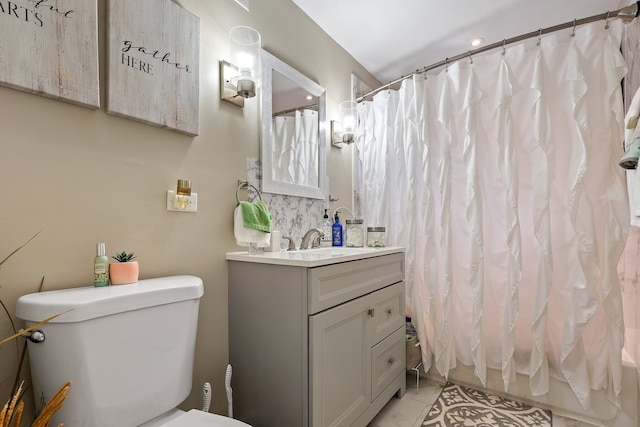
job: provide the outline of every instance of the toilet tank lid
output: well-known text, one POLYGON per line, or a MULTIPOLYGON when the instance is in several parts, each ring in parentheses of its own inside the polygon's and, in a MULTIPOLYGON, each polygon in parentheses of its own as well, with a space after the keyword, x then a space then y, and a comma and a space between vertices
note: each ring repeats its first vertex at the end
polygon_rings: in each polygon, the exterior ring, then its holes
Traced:
POLYGON ((83 287, 34 293, 22 296, 16 302, 16 317, 28 321, 37 322, 60 313, 68 312, 54 319, 49 323, 73 323, 118 313, 193 299, 199 299, 203 294, 203 282, 199 277, 188 275, 175 276, 141 280, 132 284, 102 287, 83 287))

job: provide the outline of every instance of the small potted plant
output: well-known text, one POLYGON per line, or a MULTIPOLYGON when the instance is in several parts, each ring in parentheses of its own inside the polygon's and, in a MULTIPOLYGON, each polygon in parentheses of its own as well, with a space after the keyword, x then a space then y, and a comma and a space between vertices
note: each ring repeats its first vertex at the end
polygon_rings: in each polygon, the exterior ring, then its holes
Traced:
POLYGON ((123 251, 111 257, 118 262, 116 262, 109 264, 109 277, 112 285, 117 285, 134 283, 138 281, 139 269, 138 261, 134 261, 135 257, 133 253, 128 253, 123 251))

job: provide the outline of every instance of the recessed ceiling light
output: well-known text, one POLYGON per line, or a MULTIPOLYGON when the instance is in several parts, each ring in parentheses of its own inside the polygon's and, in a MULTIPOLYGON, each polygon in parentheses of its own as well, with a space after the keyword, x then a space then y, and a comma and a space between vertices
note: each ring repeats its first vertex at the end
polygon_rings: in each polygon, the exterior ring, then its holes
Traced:
POLYGON ((473 47, 477 47, 478 46, 484 42, 484 38, 477 38, 473 40, 472 40, 471 44, 473 47))
POLYGON ((306 98, 307 100, 311 100, 314 98, 310 95, 307 95, 306 98))

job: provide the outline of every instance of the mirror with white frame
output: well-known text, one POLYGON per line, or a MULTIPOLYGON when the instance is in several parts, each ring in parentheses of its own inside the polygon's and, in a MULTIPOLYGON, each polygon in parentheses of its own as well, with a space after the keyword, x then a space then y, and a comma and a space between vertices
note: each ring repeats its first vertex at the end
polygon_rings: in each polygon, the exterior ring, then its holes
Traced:
POLYGON ((263 86, 262 91, 262 133, 261 137, 262 187, 263 192, 319 199, 325 199, 326 164, 325 149, 325 119, 326 111, 325 100, 326 96, 324 88, 301 73, 263 49, 262 58, 263 86))

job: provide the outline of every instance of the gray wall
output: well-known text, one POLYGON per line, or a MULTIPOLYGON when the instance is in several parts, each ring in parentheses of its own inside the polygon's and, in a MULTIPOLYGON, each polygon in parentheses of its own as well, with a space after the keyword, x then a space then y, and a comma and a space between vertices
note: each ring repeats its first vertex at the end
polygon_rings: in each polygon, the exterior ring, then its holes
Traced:
MULTIPOLYGON (((229 59, 228 29, 236 25, 254 26, 263 36, 263 47, 327 88, 327 119, 337 119, 338 103, 350 97, 350 74, 354 72, 375 88, 376 80, 298 9, 290 0, 251 1, 249 13, 231 0, 180 0, 180 4, 200 18, 200 136, 193 138, 105 113, 105 22, 106 0, 99 0, 100 79, 103 108, 93 110, 2 87, 0 91, 0 260, 38 231, 40 235, 2 267, 0 274, 0 298, 12 314, 18 296, 36 291, 43 276, 45 290, 91 285, 96 242, 106 242, 108 256, 123 249, 137 253, 141 278, 180 274, 194 274, 203 278, 206 292, 201 302, 193 391, 183 408, 200 407, 202 383, 209 380, 213 387, 213 412, 226 413, 223 378, 228 358, 227 283, 225 252, 239 250, 233 239, 232 222, 237 179, 247 179, 247 158, 259 158, 259 108, 257 99, 248 100, 244 109, 219 101, 218 60, 229 59), (165 208, 166 190, 174 188, 177 178, 191 179, 199 198, 197 214, 168 213, 165 208)), ((334 150, 326 140, 331 194, 340 199, 337 206, 351 206, 351 149, 334 150)), ((0 401, 4 401, 11 386, 17 362, 14 343, 0 347, 0 401)), ((5 316, 0 316, 0 336, 9 335, 10 325, 5 316)))

